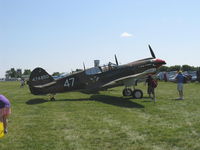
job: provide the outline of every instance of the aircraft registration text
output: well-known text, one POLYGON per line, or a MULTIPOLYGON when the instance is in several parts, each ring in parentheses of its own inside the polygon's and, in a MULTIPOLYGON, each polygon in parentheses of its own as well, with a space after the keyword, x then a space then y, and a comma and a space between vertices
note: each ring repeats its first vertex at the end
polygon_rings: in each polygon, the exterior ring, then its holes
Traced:
POLYGON ((49 75, 41 75, 43 76, 38 76, 33 78, 32 81, 36 81, 48 79, 49 77, 49 75))

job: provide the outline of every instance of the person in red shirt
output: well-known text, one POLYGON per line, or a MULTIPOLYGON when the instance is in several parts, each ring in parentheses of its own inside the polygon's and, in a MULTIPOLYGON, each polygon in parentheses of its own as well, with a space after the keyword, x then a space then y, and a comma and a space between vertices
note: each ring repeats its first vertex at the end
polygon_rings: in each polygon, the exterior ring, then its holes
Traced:
POLYGON ((157 81, 152 78, 152 75, 148 75, 148 79, 147 77, 146 82, 145 84, 148 84, 147 93, 148 93, 150 98, 154 100, 154 104, 156 100, 155 95, 155 89, 157 86, 157 81), (152 98, 151 96, 152 94, 152 98))

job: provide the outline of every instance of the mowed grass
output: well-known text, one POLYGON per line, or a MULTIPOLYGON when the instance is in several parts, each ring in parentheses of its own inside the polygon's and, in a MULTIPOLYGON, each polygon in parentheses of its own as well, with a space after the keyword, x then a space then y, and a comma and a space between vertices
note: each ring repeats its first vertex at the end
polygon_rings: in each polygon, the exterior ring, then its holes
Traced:
POLYGON ((175 83, 168 83, 160 82, 156 90, 157 100, 156 105, 147 98, 146 88, 143 84, 139 84, 139 88, 143 89, 145 98, 138 100, 130 98, 124 98, 121 94, 123 87, 119 87, 115 88, 95 94, 85 94, 78 92, 73 92, 57 94, 54 102, 48 101, 48 96, 35 96, 30 94, 28 87, 20 88, 18 82, 0 82, 0 93, 9 98, 12 104, 12 114, 9 119, 9 133, 0 140, 0 150, 91 150, 178 150, 200 150, 200 83, 192 83, 184 85, 185 95, 185 100, 181 101, 173 100, 178 97, 175 83))

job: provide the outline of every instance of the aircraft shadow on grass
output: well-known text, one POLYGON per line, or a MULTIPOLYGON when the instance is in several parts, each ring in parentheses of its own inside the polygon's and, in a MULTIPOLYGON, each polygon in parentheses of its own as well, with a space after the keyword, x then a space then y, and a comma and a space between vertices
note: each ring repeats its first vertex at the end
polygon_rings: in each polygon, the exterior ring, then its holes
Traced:
POLYGON ((35 99, 31 99, 26 102, 26 104, 31 105, 44 103, 49 101, 41 98, 37 98, 35 99))
MULTIPOLYGON (((113 96, 101 95, 97 94, 99 95, 93 95, 89 98, 71 99, 58 99, 55 101, 49 101, 51 102, 68 101, 96 101, 111 105, 118 106, 118 107, 131 108, 144 108, 144 106, 135 102, 130 101, 130 98, 117 97, 113 96)), ((27 101, 26 104, 30 105, 39 104, 47 102, 49 102, 48 100, 42 99, 31 99, 27 101)))
POLYGON ((93 100, 107 104, 108 104, 121 107, 130 108, 144 108, 144 106, 140 104, 130 101, 130 98, 117 97, 113 96, 101 95, 95 95, 91 96, 92 101, 93 100))

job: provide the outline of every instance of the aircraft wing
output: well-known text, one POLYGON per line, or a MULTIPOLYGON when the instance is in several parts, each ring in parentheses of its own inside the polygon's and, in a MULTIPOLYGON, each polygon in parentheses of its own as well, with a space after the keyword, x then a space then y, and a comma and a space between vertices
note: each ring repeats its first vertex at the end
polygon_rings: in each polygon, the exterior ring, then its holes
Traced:
POLYGON ((145 72, 140 73, 127 76, 119 78, 108 83, 102 86, 105 87, 111 86, 113 85, 122 83, 123 84, 127 86, 131 86, 136 84, 134 83, 139 79, 141 79, 145 76, 149 74, 154 73, 156 72, 156 68, 152 68, 150 69, 143 71, 145 72))

